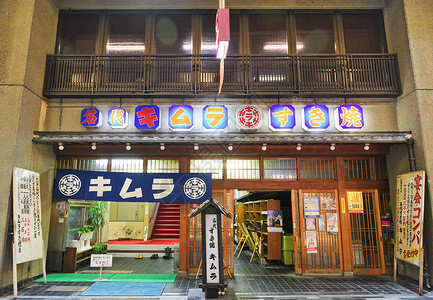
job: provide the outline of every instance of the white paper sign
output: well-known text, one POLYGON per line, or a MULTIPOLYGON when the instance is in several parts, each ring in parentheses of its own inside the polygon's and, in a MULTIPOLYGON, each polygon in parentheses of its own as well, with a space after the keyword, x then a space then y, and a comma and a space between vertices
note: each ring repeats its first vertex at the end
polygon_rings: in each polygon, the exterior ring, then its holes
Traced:
POLYGON ((220 279, 218 248, 218 235, 217 214, 205 214, 205 227, 206 235, 205 233, 206 243, 206 265, 207 283, 219 283, 220 279))
POLYGON ((91 260, 90 267, 112 267, 112 255, 102 254, 92 254, 91 256, 91 260))
POLYGON ((43 246, 41 222, 41 210, 40 187, 40 176, 38 173, 18 168, 14 168, 13 185, 13 204, 14 226, 14 241, 15 263, 17 264, 29 261, 43 258, 43 246))

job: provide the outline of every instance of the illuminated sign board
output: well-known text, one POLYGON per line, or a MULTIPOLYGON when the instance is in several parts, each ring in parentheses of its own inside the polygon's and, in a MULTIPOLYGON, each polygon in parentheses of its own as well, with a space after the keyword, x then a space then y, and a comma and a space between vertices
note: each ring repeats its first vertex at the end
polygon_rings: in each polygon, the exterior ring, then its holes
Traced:
POLYGON ((335 124, 336 128, 340 131, 355 131, 364 128, 364 116, 362 107, 358 105, 340 105, 334 112, 335 120, 335 124))
POLYGON ((134 123, 136 128, 138 129, 155 130, 159 129, 160 127, 161 112, 159 107, 155 105, 140 105, 135 108, 135 115, 134 119, 135 119, 134 123))
POLYGON ((108 111, 108 117, 107 122, 110 127, 115 128, 126 128, 128 125, 128 114, 126 110, 122 108, 113 108, 108 111))
POLYGON ((263 116, 260 108, 255 106, 250 105, 246 105, 241 107, 237 110, 236 118, 236 122, 238 129, 243 130, 256 130, 261 128, 263 116))
POLYGON ((193 110, 192 106, 188 105, 172 105, 169 109, 169 126, 171 130, 176 131, 191 131, 193 128, 193 110))
POLYGON ((94 108, 86 108, 82 110, 81 115, 81 124, 86 127, 100 127, 102 124, 102 116, 101 112, 98 109, 94 108))
POLYGON ((304 107, 302 115, 302 128, 307 131, 322 131, 328 128, 330 124, 329 111, 328 107, 324 105, 308 105, 304 107))
POLYGON ((203 126, 205 130, 220 130, 225 129, 228 125, 228 112, 227 108, 223 105, 208 105, 203 108, 203 126))
POLYGON ((296 125, 295 112, 295 108, 291 105, 273 105, 269 110, 269 126, 272 131, 289 131, 293 129, 296 125))

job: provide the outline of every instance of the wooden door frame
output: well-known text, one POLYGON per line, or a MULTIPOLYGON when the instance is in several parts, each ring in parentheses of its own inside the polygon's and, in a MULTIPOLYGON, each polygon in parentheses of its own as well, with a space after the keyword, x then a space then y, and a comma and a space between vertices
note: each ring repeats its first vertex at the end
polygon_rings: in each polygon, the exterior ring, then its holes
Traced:
MULTIPOLYGON (((348 192, 352 192, 373 193, 374 197, 375 215, 377 230, 378 234, 379 254, 381 265, 381 269, 363 269, 355 270, 353 263, 353 257, 352 244, 351 231, 350 214, 348 210, 346 215, 347 215, 349 227, 349 245, 348 249, 350 250, 350 257, 352 269, 353 273, 359 275, 379 275, 386 274, 386 270, 384 254, 383 243, 383 235, 381 223, 380 207, 379 198, 379 191, 376 189, 346 189, 346 196, 348 192)), ((348 206, 347 197, 346 197, 346 203, 348 206)))
MULTIPOLYGON (((297 189, 298 194, 299 218, 301 224, 298 224, 301 236, 300 239, 296 239, 300 242, 296 244, 296 246, 300 245, 301 249, 302 262, 302 266, 294 267, 301 269, 303 274, 312 273, 330 273, 330 270, 335 271, 334 269, 315 270, 309 273, 306 269, 306 252, 305 243, 303 218, 304 214, 302 195, 304 193, 327 193, 334 192, 337 207, 336 210, 338 222, 338 231, 339 229, 338 239, 339 255, 340 265, 339 269, 335 274, 343 273, 344 268, 343 257, 343 249, 341 231, 342 233, 341 227, 340 204, 338 200, 339 199, 338 190, 336 189, 297 189)), ((297 248, 295 251, 297 252, 297 248)))

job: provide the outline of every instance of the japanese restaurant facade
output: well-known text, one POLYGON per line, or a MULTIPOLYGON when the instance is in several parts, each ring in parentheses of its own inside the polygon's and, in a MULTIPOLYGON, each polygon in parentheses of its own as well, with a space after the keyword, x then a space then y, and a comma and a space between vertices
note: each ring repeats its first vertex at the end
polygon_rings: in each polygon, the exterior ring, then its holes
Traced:
MULTIPOLYGON (((425 130, 430 117, 425 115, 428 84, 418 79, 410 64, 412 54, 418 60, 423 48, 403 48, 400 36, 402 28, 414 28, 412 17, 423 9, 403 10, 404 1, 351 1, 350 6, 343 1, 328 1, 317 7, 298 0, 299 5, 282 5, 259 1, 229 1, 231 38, 228 55, 224 62, 224 77, 221 94, 217 96, 220 79, 220 60, 215 58, 215 19, 217 4, 202 0, 199 7, 168 0, 165 6, 151 0, 147 5, 132 1, 121 7, 114 1, 65 1, 35 1, 33 20, 44 20, 44 24, 34 27, 29 40, 44 46, 39 50, 29 50, 29 57, 39 57, 40 61, 30 60, 38 72, 27 70, 23 93, 15 143, 18 152, 12 156, 15 164, 39 171, 42 175, 43 229, 48 241, 53 180, 56 168, 92 171, 157 173, 212 173, 212 196, 234 215, 237 191, 285 191, 289 195, 285 205, 290 207, 295 248, 294 261, 296 274, 321 273, 378 275, 391 272, 393 267, 394 228, 387 223, 395 214, 395 183, 397 174, 425 168, 428 177, 432 162, 425 130), (337 224, 311 227, 308 215, 312 209, 304 199, 317 201, 316 214, 337 224), (307 244, 307 231, 315 233, 317 249, 310 251, 307 244), (39 100, 27 106, 25 98, 37 94, 39 100), (30 115, 30 122, 23 121, 25 114, 30 115)), ((180 204, 180 272, 191 274, 197 272, 201 257, 200 221, 187 216, 196 205, 184 203, 180 204)), ((234 274, 234 238, 238 224, 236 219, 222 218, 225 261, 234 274)), ((38 267, 34 266, 30 276, 22 269, 19 274, 21 280, 38 275, 38 267)), ((2 280, 9 274, 9 265, 3 263, 2 280)), ((1 250, 4 259, 10 254, 1 250)), ((425 10, 433 8, 425 2, 425 10)), ((427 250, 431 242, 426 238, 427 250)))

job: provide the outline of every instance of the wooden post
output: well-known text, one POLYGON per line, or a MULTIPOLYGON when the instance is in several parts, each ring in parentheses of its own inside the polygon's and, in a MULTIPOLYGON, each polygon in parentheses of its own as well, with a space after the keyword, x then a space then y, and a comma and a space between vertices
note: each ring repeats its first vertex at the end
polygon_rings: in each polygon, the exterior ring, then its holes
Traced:
POLYGON ((423 287, 424 265, 424 248, 421 248, 420 251, 420 264, 419 269, 420 267, 419 274, 419 295, 423 296, 423 287))
POLYGON ((15 244, 13 241, 12 246, 12 251, 13 269, 13 284, 14 298, 16 298, 18 297, 17 290, 17 268, 16 259, 15 248, 15 244))

